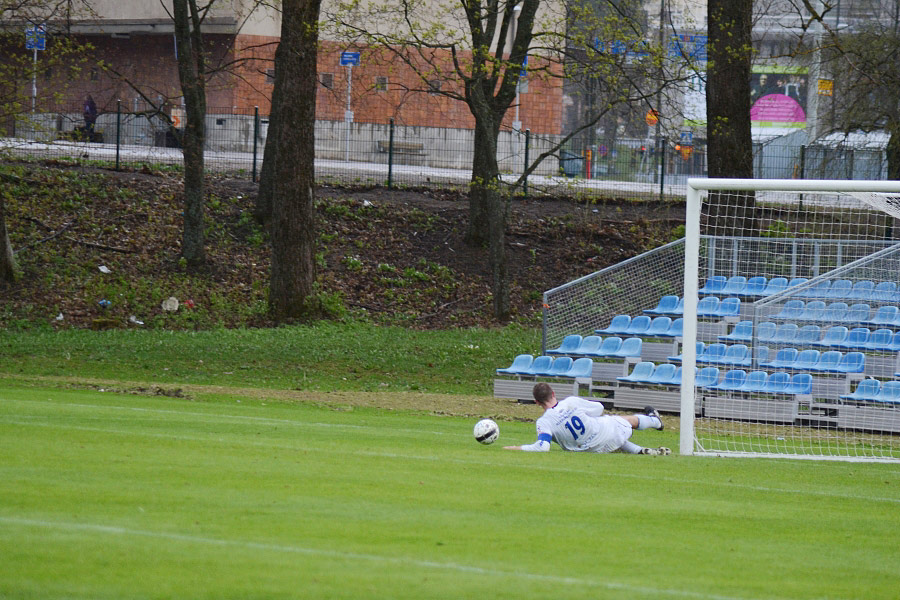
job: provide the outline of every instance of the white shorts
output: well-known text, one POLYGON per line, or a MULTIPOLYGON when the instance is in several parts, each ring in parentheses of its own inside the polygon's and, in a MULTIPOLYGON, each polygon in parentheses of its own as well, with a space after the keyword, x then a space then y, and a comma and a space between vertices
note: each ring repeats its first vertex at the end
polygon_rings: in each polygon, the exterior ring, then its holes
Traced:
POLYGON ((606 416, 601 418, 604 423, 606 429, 603 441, 590 449, 591 452, 604 453, 614 452, 620 448, 629 440, 633 433, 633 429, 631 425, 625 418, 618 416, 606 416))

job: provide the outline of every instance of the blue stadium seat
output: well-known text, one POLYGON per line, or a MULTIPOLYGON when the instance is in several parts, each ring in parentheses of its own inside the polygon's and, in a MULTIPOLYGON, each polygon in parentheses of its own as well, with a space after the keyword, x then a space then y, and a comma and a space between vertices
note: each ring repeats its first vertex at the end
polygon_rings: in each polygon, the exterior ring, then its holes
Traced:
POLYGON ((900 311, 896 305, 879 306, 870 320, 864 321, 865 323, 884 326, 895 325, 900 311))
POLYGON ((762 276, 755 276, 747 279, 746 285, 742 291, 736 294, 740 296, 755 297, 763 297, 767 284, 767 278, 762 276))
POLYGON ((763 323, 758 323, 756 336, 758 342, 767 342, 772 340, 776 334, 777 328, 776 324, 773 322, 761 322, 763 323))
POLYGON ((825 322, 838 322, 842 321, 849 307, 846 302, 833 302, 827 306, 820 319, 825 322))
POLYGON ((882 384, 881 390, 878 395, 876 401, 884 403, 896 404, 900 404, 900 381, 887 381, 882 384))
POLYGON ((534 359, 533 355, 529 354, 521 354, 516 356, 509 367, 495 369, 497 374, 506 374, 511 375, 526 374, 529 372, 534 359))
POLYGON ((821 354, 819 350, 810 349, 799 352, 793 364, 787 366, 789 368, 795 370, 809 370, 815 367, 819 360, 821 354))
POLYGON ((716 312, 719 308, 720 300, 717 296, 707 296, 699 300, 697 306, 697 317, 703 317, 716 316, 716 312))
POLYGON ((851 351, 853 352, 848 352, 842 356, 840 362, 836 368, 836 372, 843 373, 863 373, 865 370, 865 354, 857 351, 851 351))
POLYGON ((834 281, 824 296, 825 298, 836 299, 851 298, 854 285, 853 281, 846 279, 840 279, 834 281))
POLYGON ((876 379, 864 379, 858 383, 856 389, 850 394, 841 395, 839 399, 859 401, 872 401, 876 400, 881 390, 881 382, 876 379))
POLYGON ((741 386, 739 391, 746 393, 761 393, 765 391, 768 375, 765 371, 753 371, 748 373, 744 382, 741 386))
POLYGON ((673 385, 673 379, 678 371, 680 376, 680 368, 670 363, 664 363, 657 366, 652 375, 648 379, 646 383, 658 385, 673 385))
POLYGON ((784 323, 778 327, 773 337, 769 341, 770 343, 781 344, 788 344, 792 343, 799 329, 798 325, 794 323, 784 323))
POLYGON ((659 334, 667 337, 683 337, 683 318, 680 317, 673 320, 670 326, 664 334, 659 334))
POLYGON ((808 373, 796 373, 791 377, 791 381, 785 389, 784 393, 794 395, 809 395, 812 391, 812 375, 808 373))
POLYGON ((642 346, 642 339, 637 337, 630 337, 623 341, 619 349, 614 352, 612 356, 623 358, 632 358, 641 356, 642 346))
POLYGON ((721 343, 708 344, 701 354, 697 355, 696 362, 701 363, 716 363, 724 356, 726 349, 726 345, 721 343))
POLYGON ((671 315, 677 305, 679 300, 678 296, 672 295, 663 295, 660 299, 656 307, 652 309, 645 309, 643 313, 662 315, 671 315))
POLYGON ((602 342, 602 337, 595 335, 591 335, 589 336, 585 336, 577 349, 571 353, 572 355, 583 356, 590 356, 596 354, 602 342))
POLYGON ((630 383, 647 383, 654 373, 656 367, 654 362, 644 361, 636 364, 630 374, 626 376, 620 376, 616 378, 619 381, 630 383))
MULTIPOLYGON (((704 353, 706 345, 703 341, 697 341, 695 345, 695 356, 698 358, 704 353)), ((683 353, 676 356, 670 356, 666 359, 674 362, 681 362, 683 359, 683 353)))
POLYGON ((823 280, 815 284, 796 293, 796 297, 815 298, 825 298, 831 286, 831 280, 823 280))
POLYGON ((821 320, 823 314, 826 308, 826 302, 819 300, 809 300, 797 318, 799 320, 812 320, 816 321, 821 320))
POLYGON ((890 281, 883 281, 876 284, 871 300, 874 302, 888 303, 900 300, 897 294, 897 283, 890 281))
POLYGON ((708 278, 704 286, 698 289, 698 294, 719 294, 727 282, 727 278, 724 276, 713 276, 708 278))
POLYGON ((729 277, 725 285, 719 293, 721 295, 733 295, 740 294, 745 289, 747 282, 747 278, 744 276, 737 275, 729 277))
POLYGON ((818 342, 821 335, 821 328, 817 325, 806 325, 799 328, 795 337, 793 343, 797 345, 803 345, 814 344, 818 342))
POLYGON ((627 329, 630 324, 632 319, 630 315, 620 314, 614 316, 606 328, 595 330, 595 333, 600 334, 621 334, 627 329))
POLYGON ((782 348, 777 351, 773 360, 769 361, 761 362, 760 366, 772 368, 790 368, 795 362, 798 356, 799 352, 796 348, 782 348))
POLYGON ((714 362, 717 364, 729 366, 738 366, 743 365, 745 361, 749 362, 750 352, 748 346, 741 344, 735 344, 727 347, 725 352, 722 357, 715 361, 706 361, 709 362, 714 362))
MULTIPOLYGON (((756 361, 756 364, 760 364, 767 361, 769 359, 770 351, 769 347, 765 346, 756 346, 753 350, 753 357, 756 361)), ((744 366, 750 366, 750 358, 749 356, 744 366)))
POLYGON ((844 340, 838 344, 835 345, 835 347, 846 349, 865 349, 871 334, 869 328, 863 327, 858 327, 850 330, 844 340))
POLYGON ((628 327, 621 335, 626 335, 631 336, 644 334, 649 327, 652 320, 650 316, 645 315, 641 315, 632 318, 630 325, 628 327))
POLYGON ((717 383, 719 376, 719 367, 705 367, 697 370, 695 377, 695 387, 706 388, 717 383))
POLYGON ((847 327, 842 325, 832 326, 826 331, 821 340, 814 342, 813 345, 827 347, 839 347, 846 339, 849 331, 847 327))
POLYGON ((767 297, 784 291, 788 285, 788 280, 784 277, 775 277, 770 279, 769 279, 763 292, 761 295, 767 297))
POLYGON ((683 315, 684 313, 684 299, 683 297, 678 300, 671 314, 672 316, 683 315))
POLYGON ((865 350, 876 352, 887 352, 891 351, 891 344, 894 334, 894 333, 891 329, 881 328, 872 332, 865 346, 865 350))
POLYGON ((734 328, 728 335, 719 335, 717 339, 725 341, 739 341, 743 342, 748 341, 752 341, 753 337, 753 323, 749 319, 736 323, 734 328))
POLYGON ((534 376, 542 376, 548 374, 552 366, 554 357, 547 355, 543 355, 535 358, 529 370, 526 374, 534 376))
POLYGON ((728 297, 721 301, 715 312, 715 316, 724 317, 739 316, 741 309, 741 299, 734 297, 728 297))
POLYGON ((868 321, 871 309, 870 305, 863 303, 857 303, 850 306, 841 321, 843 323, 864 323, 868 321))
POLYGON ((596 356, 609 357, 614 356, 616 352, 620 350, 622 346, 622 338, 617 336, 611 336, 604 339, 595 354, 596 356))
POLYGON ((894 334, 892 339, 890 347, 890 351, 900 351, 900 330, 894 334))
POLYGON ((788 287, 793 287, 801 285, 807 282, 809 278, 801 277, 796 277, 791 279, 788 283, 788 287))
MULTIPOLYGON (((815 365, 801 368, 802 370, 818 372, 838 372, 838 367, 841 361, 843 355, 840 351, 830 350, 821 353, 815 365)), ((794 367, 798 370, 801 370, 799 367, 794 367)))
POLYGON ((593 361, 591 358, 583 357, 575 360, 569 370, 565 375, 566 378, 592 379, 593 365, 593 361))
POLYGON ((790 382, 790 374, 785 372, 778 372, 770 374, 766 382, 765 392, 769 393, 778 394, 783 393, 790 382))
POLYGON ((862 280, 854 283, 848 298, 850 299, 871 302, 875 287, 874 281, 862 280))
POLYGON ((779 313, 771 317, 772 319, 783 320, 799 320, 805 308, 805 303, 801 300, 792 299, 787 301, 782 307, 779 313))
POLYGON ((735 369, 727 371, 726 372, 722 381, 717 384, 708 386, 708 389, 727 391, 738 391, 745 382, 747 374, 744 370, 735 369))
POLYGON ((553 377, 564 377, 570 369, 574 361, 570 356, 560 356, 555 358, 549 370, 547 371, 546 376, 553 377))
POLYGON ((681 366, 677 366, 669 382, 670 385, 681 386, 682 382, 682 374, 683 370, 681 366))
POLYGON ((659 316, 654 318, 643 335, 649 337, 656 337, 667 336, 667 333, 671 325, 672 321, 671 317, 665 316, 659 316))
POLYGON ((546 350, 547 354, 560 354, 565 355, 576 352, 582 341, 582 336, 577 334, 571 334, 565 336, 560 345, 560 346, 554 349, 546 350))

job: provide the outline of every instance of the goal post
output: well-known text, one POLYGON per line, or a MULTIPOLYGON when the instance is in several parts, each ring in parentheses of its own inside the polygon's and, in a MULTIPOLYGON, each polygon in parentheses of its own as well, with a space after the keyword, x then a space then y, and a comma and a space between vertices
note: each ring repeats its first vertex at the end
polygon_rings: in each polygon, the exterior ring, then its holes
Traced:
POLYGON ((691 179, 687 183, 684 259, 680 452, 684 455, 764 456, 835 460, 900 461, 900 181, 691 179), (739 304, 739 313, 723 317, 710 309, 726 299, 739 304))

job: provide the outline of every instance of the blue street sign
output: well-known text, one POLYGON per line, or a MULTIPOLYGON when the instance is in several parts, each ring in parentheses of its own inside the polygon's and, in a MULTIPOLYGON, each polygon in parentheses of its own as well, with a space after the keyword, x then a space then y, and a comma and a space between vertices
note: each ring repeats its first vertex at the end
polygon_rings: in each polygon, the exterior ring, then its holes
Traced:
POLYGON ((526 70, 528 59, 527 55, 526 55, 523 60, 522 67, 520 70, 520 77, 526 77, 527 75, 527 68, 526 70))
POLYGON ((33 27, 25 30, 26 44, 26 49, 31 50, 46 50, 46 33, 43 27, 33 27))
POLYGON ((340 65, 343 66, 358 66, 360 62, 360 52, 341 52, 340 65))

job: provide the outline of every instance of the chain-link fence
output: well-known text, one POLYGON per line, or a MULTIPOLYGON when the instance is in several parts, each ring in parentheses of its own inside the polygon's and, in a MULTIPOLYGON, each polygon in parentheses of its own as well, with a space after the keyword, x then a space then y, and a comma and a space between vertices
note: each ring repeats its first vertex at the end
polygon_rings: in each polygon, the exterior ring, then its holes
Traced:
MULTIPOLYGON (((573 140, 554 151, 562 137, 504 128, 499 135, 497 155, 504 181, 518 182, 531 160, 546 154, 545 160, 520 183, 524 189, 601 195, 612 192, 632 195, 684 197, 686 179, 707 174, 706 147, 702 140, 689 146, 650 139, 618 139, 587 145, 573 140)), ((93 126, 86 126, 80 106, 39 107, 2 124, 5 136, 0 141, 0 148, 9 155, 101 161, 122 169, 138 166, 180 165, 183 159, 179 144, 185 120, 185 108, 131 99, 99 113, 93 126)), ((316 173, 319 181, 344 184, 424 186, 466 185, 470 180, 475 132, 468 129, 410 126, 390 121, 377 123, 321 120, 316 122, 316 173)), ((810 146, 780 140, 754 144, 755 173, 758 178, 833 178, 884 179, 887 170, 884 150, 831 144, 810 146)), ((255 180, 261 168, 270 117, 252 109, 209 107, 206 119, 206 168, 211 172, 225 172, 255 180)))

